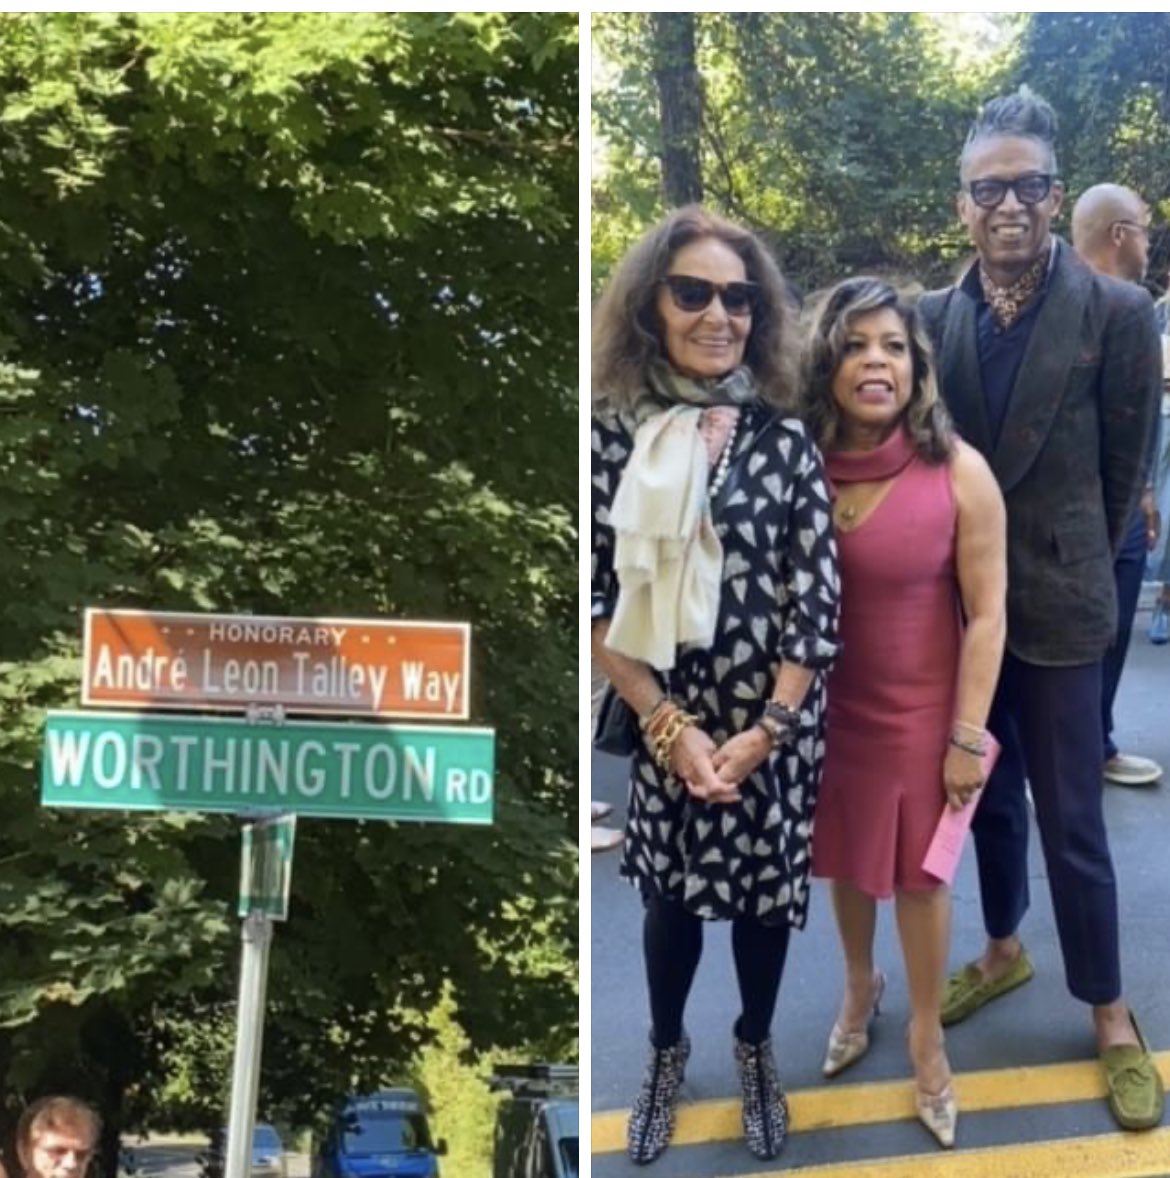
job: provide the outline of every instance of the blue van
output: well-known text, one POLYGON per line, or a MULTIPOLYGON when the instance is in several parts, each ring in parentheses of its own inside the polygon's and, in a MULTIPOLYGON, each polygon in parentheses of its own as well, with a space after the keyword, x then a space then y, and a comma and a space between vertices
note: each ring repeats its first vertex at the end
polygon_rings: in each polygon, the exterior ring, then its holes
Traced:
POLYGON ((312 1172, 313 1178, 439 1178, 438 1157, 448 1152, 445 1141, 432 1142, 423 1104, 416 1091, 404 1088, 387 1090, 351 1099, 344 1105, 316 1155, 312 1172))

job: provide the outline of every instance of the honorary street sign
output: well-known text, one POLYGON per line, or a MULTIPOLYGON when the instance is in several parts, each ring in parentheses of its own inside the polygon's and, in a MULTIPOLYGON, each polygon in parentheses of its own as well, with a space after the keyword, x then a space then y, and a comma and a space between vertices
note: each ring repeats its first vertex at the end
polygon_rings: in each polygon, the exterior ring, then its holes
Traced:
POLYGON ((489 825, 493 814, 494 731, 485 728, 301 721, 285 724, 251 724, 242 719, 93 711, 50 711, 47 716, 40 799, 47 806, 139 810, 183 810, 255 813, 286 811, 312 816, 489 825))
POLYGON ((284 706, 291 711, 413 718, 468 719, 469 625, 453 623, 300 618, 88 609, 85 615, 82 698, 84 704, 160 708, 240 710, 251 704, 284 706))

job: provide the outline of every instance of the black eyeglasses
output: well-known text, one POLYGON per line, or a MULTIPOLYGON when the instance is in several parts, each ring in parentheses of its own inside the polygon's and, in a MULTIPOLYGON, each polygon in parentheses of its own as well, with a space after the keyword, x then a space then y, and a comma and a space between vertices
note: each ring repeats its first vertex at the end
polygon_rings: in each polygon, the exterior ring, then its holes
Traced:
POLYGON ((1001 204, 1010 190, 1022 205, 1031 206, 1042 202, 1050 193, 1055 177, 1044 173, 1030 173, 1011 180, 991 178, 973 180, 965 188, 976 205, 985 209, 993 209, 1001 204))
POLYGON ((679 310, 690 313, 697 313, 707 309, 717 293, 727 314, 736 317, 745 317, 751 315, 758 293, 758 284, 747 281, 734 281, 723 285, 701 278, 684 275, 668 275, 660 281, 669 290, 673 303, 679 310))

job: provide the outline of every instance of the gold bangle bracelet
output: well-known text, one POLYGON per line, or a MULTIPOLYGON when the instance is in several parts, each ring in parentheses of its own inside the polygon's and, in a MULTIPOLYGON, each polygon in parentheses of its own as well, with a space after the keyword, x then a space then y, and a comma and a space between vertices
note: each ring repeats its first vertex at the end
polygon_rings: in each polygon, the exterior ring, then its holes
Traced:
POLYGON ((664 695, 645 716, 639 719, 639 726, 643 732, 647 732, 655 722, 662 712, 669 707, 675 706, 669 695, 664 695))
POLYGON ((682 713, 682 709, 671 700, 667 706, 659 708, 655 714, 651 717, 644 730, 647 740, 654 743, 667 728, 674 717, 682 713))
POLYGON ((674 745, 684 729, 697 723, 697 718, 679 708, 671 716, 661 735, 656 740, 654 746, 654 759, 665 772, 670 770, 670 757, 674 745))

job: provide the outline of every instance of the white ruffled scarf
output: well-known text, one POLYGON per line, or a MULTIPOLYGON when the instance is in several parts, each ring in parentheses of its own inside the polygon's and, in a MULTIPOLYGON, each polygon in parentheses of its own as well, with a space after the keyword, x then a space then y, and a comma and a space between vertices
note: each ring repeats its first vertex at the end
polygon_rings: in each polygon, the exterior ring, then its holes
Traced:
POLYGON ((611 505, 610 522, 615 534, 615 568, 620 592, 606 639, 608 648, 664 671, 674 667, 678 645, 689 643, 710 646, 715 638, 724 552, 713 525, 708 494, 708 451, 699 427, 703 409, 721 405, 747 406, 758 396, 750 369, 741 366, 719 381, 694 381, 661 364, 655 364, 648 373, 649 393, 638 402, 634 448, 611 505))

